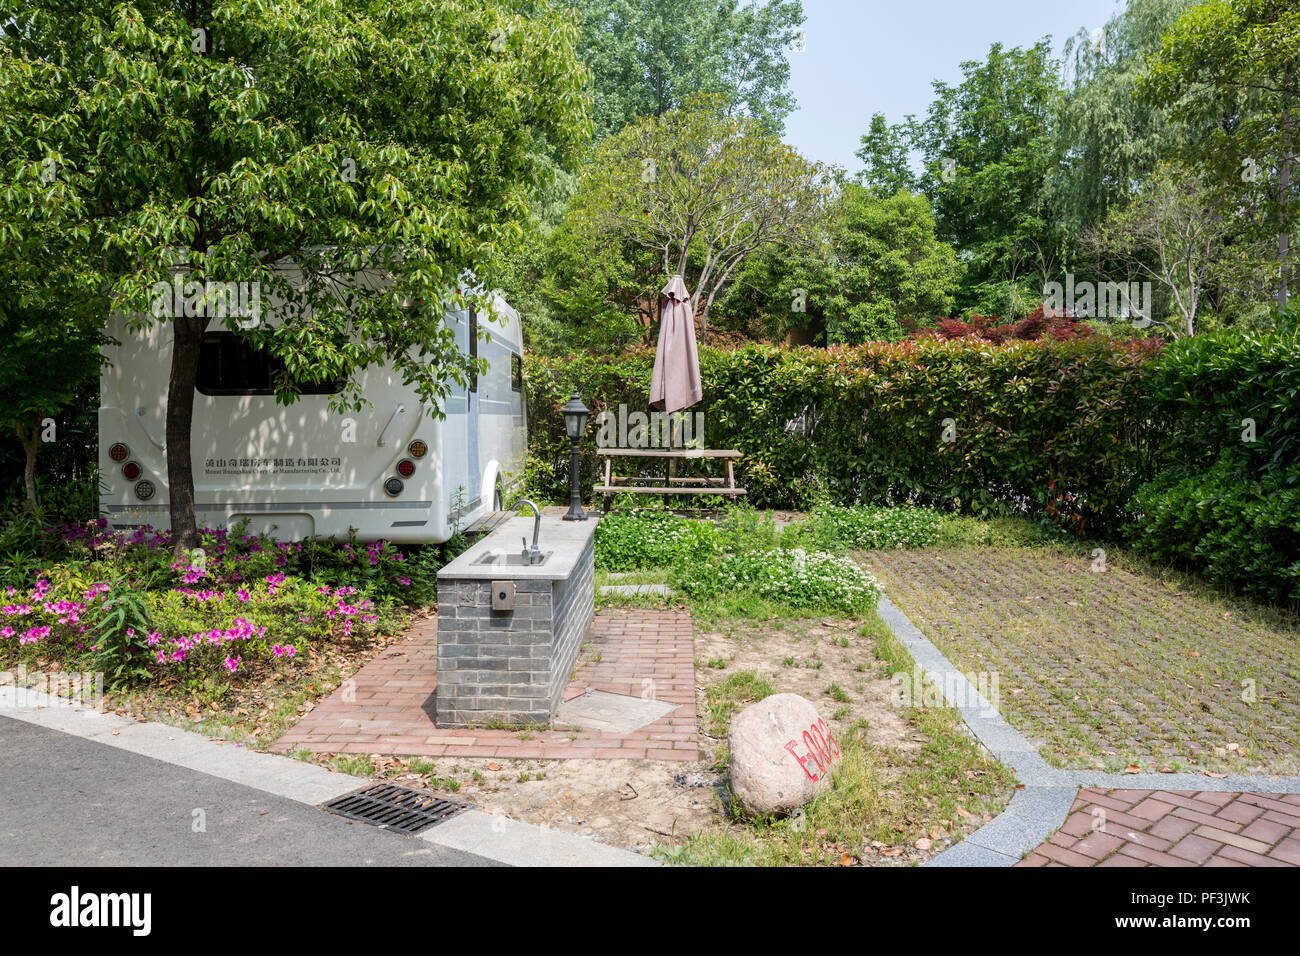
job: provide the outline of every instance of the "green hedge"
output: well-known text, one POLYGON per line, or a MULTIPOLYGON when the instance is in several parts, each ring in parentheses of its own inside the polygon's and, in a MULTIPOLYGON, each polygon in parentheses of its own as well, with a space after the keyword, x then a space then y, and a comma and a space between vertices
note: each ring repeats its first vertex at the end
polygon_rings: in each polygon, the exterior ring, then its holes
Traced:
POLYGON ((1191 472, 1210 468, 1228 448, 1241 453, 1237 460, 1244 472, 1257 479, 1295 462, 1300 451, 1300 332, 1289 330, 1267 332, 1226 330, 1205 333, 1172 344, 1152 362, 1150 389, 1162 426, 1161 470, 1176 468, 1191 472), (1254 423, 1254 441, 1247 441, 1247 418, 1254 423))
POLYGON ((1259 332, 1226 330, 1199 335, 1173 344, 1152 363, 1151 392, 1163 427, 1158 471, 1137 493, 1130 533, 1135 547, 1157 559, 1189 567, 1214 583, 1226 585, 1261 599, 1281 603, 1300 602, 1300 372, 1300 336, 1294 331, 1259 332))
MULTIPOLYGON (((736 350, 702 348, 700 358, 705 401, 691 410, 705 413, 705 444, 744 452, 739 474, 755 506, 805 508, 821 497, 836 503, 918 504, 988 513, 1007 510, 1033 514, 1049 508, 1084 532, 1101 533, 1117 528, 1129 515, 1127 505, 1139 481, 1149 476, 1158 433, 1146 393, 1150 362, 1157 345, 1100 339, 996 344, 971 339, 911 341, 825 349, 754 346, 736 350), (945 419, 952 419, 954 441, 944 441, 945 419)), ((576 385, 594 412, 627 404, 630 410, 645 410, 654 352, 646 349, 611 357, 528 358, 532 490, 559 499, 568 487, 569 451, 558 410, 576 385)), ((594 425, 589 427, 581 484, 589 489, 596 475, 594 425)))
MULTIPOLYGON (((805 509, 814 503, 919 505, 986 513, 1011 512, 1049 518, 1089 537, 1128 538, 1139 550, 1269 601, 1300 602, 1300 337, 1296 330, 1252 331, 1225 329, 1170 344, 1102 338, 997 344, 966 338, 824 349, 753 346, 737 350, 701 349, 704 415, 706 444, 743 451, 739 474, 755 506, 805 509), (951 419, 953 442, 943 441, 945 419, 951 419)), ((533 491, 562 499, 568 485, 568 450, 558 410, 576 385, 596 411, 626 403, 630 410, 645 410, 653 352, 646 349, 613 357, 529 358, 533 491)), ((585 447, 583 483, 588 489, 596 473, 593 426, 585 447)))
POLYGON ((1194 570, 1213 583, 1229 586, 1263 600, 1278 603, 1300 602, 1300 465, 1275 469, 1259 483, 1246 477, 1240 455, 1227 454, 1209 469, 1179 478, 1167 477, 1145 484, 1137 496, 1142 518, 1133 525, 1133 546, 1161 561, 1179 564, 1194 570))

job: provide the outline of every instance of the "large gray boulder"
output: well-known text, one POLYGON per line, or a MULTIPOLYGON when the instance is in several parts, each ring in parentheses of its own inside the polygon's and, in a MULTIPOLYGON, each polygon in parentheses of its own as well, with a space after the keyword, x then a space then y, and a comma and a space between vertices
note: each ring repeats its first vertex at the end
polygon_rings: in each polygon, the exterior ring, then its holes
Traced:
POLYGON ((728 734, 731 791, 745 810, 754 814, 784 813, 805 804, 831 783, 832 768, 841 758, 838 742, 833 739, 825 722, 810 702, 798 695, 785 693, 774 695, 747 707, 734 717, 728 734))

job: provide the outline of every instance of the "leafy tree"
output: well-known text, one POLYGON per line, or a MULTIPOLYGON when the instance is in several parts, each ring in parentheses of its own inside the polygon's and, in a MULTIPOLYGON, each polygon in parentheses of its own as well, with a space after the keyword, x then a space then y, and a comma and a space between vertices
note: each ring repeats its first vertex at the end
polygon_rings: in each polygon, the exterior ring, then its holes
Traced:
POLYGON ((1207 0, 1184 13, 1165 35, 1139 88, 1152 101, 1195 123, 1197 108, 1207 100, 1221 105, 1220 121, 1200 129, 1200 135, 1188 139, 1186 151, 1212 181, 1227 191, 1226 202, 1246 211, 1249 230, 1254 237, 1268 235, 1276 242, 1277 302, 1285 310, 1295 258, 1290 236, 1296 213, 1295 167, 1300 134, 1300 10, 1292 0, 1207 0))
POLYGON ((535 288, 539 306, 525 332, 531 349, 559 355, 577 349, 609 353, 642 339, 642 327, 637 323, 640 291, 651 287, 656 274, 652 257, 614 237, 599 233, 588 220, 572 215, 550 232, 540 252, 535 288))
POLYGON ((1193 0, 1131 0, 1094 35, 1083 31, 1065 43, 1064 56, 1068 70, 1066 94, 1059 101, 1056 148, 1059 158, 1048 179, 1052 205, 1069 241, 1102 221, 1113 206, 1123 206, 1132 197, 1136 183, 1140 184, 1192 134, 1188 125, 1173 118, 1168 111, 1137 95, 1138 82, 1147 69, 1147 57, 1158 49, 1165 31, 1193 0))
POLYGON ((0 122, 8 143, 24 141, 41 161, 32 163, 29 155, 0 152, 0 431, 17 437, 22 448, 25 507, 31 515, 40 512, 36 480, 37 454, 49 431, 44 423, 51 420, 54 441, 66 436, 68 413, 89 390, 99 366, 99 326, 105 303, 94 283, 95 273, 76 260, 76 248, 90 235, 83 222, 85 204, 68 177, 57 174, 64 157, 59 147, 76 133, 77 119, 60 109, 60 96, 47 83, 53 68, 40 61, 9 61, 0 66, 6 79, 1 97, 8 109, 0 122))
POLYGON ((957 303, 964 308, 988 298, 988 286, 1013 289, 1035 271, 1044 276, 1059 256, 1060 230, 1052 221, 1046 201, 1045 183, 1055 161, 1053 119, 1060 93, 1055 66, 1047 40, 1026 49, 991 46, 987 60, 962 63, 963 81, 955 86, 937 81, 933 84, 936 96, 923 120, 909 119, 906 129, 910 144, 922 154, 924 171, 918 186, 933 203, 939 235, 968 258, 968 271, 957 303))
POLYGON ((901 191, 915 191, 917 184, 908 162, 908 149, 905 131, 900 127, 889 127, 883 114, 875 112, 871 118, 869 131, 861 137, 861 146, 855 155, 865 164, 858 180, 879 197, 892 196, 901 191))
POLYGON ((0 319, 0 408, 0 428, 18 437, 24 453, 23 485, 27 512, 37 515, 40 510, 36 485, 36 465, 39 448, 45 440, 59 441, 59 432, 68 425, 61 414, 70 409, 97 379, 100 363, 98 328, 81 321, 76 312, 58 311, 48 314, 10 311, 0 319))
POLYGON ((742 5, 735 0, 573 0, 582 18, 580 55, 594 75, 592 98, 597 140, 616 133, 638 117, 660 117, 698 95, 721 96, 726 114, 746 114, 778 133, 795 102, 788 91, 789 65, 786 55, 804 18, 800 0, 760 0, 742 5))
POLYGON ((822 167, 807 161, 753 119, 726 114, 724 105, 712 98, 695 102, 688 108, 642 119, 605 141, 588 170, 575 203, 574 217, 596 232, 654 254, 655 284, 636 289, 637 295, 656 296, 663 281, 674 273, 683 275, 693 295, 702 335, 707 333, 709 312, 716 296, 747 257, 761 251, 800 243, 821 215, 829 190, 822 167))
POLYGON ((894 340, 952 309, 963 267, 951 247, 935 238, 935 221, 925 197, 903 192, 883 199, 857 183, 846 183, 827 213, 820 243, 800 249, 794 257, 769 252, 752 260, 724 302, 729 316, 766 312, 774 331, 802 328, 816 341, 832 344, 858 344, 865 341, 894 340))
POLYGON ((1147 315, 1142 318, 1169 329, 1174 335, 1194 335, 1198 313, 1207 285, 1230 268, 1231 253, 1226 241, 1230 226, 1226 205, 1186 169, 1164 166, 1155 172, 1129 206, 1114 210, 1104 223, 1085 234, 1084 241, 1126 267, 1129 274, 1141 276, 1166 293, 1179 320, 1174 326, 1147 315))
POLYGON ((370 365, 390 361, 434 408, 468 369, 443 321, 441 302, 467 269, 491 287, 501 250, 516 238, 529 195, 545 172, 538 156, 571 153, 589 135, 574 21, 541 2, 523 16, 499 0, 218 0, 61 3, 56 0, 0 0, 0 153, 18 205, 34 192, 42 162, 55 157, 56 177, 84 202, 86 286, 110 289, 112 305, 138 325, 170 321, 174 335, 165 432, 171 521, 178 553, 196 543, 190 437, 199 345, 213 302, 202 282, 258 282, 263 301, 278 296, 302 306, 280 324, 244 330, 232 316, 226 325, 282 359, 289 374, 278 383, 278 398, 293 402, 299 383, 341 378, 349 382, 335 402, 341 408, 363 403, 355 373, 370 365), (200 288, 183 315, 154 314, 156 286, 180 275, 200 288), (388 280, 379 290, 351 280, 363 267, 388 280), (14 106, 39 108, 34 119, 15 120, 14 106))

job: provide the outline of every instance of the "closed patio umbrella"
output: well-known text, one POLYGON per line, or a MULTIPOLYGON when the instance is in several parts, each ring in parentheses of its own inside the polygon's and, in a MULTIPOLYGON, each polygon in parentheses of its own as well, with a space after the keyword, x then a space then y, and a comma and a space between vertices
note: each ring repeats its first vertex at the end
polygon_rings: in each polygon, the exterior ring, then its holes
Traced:
POLYGON ((649 408, 653 411, 674 412, 688 407, 702 400, 702 389, 694 330, 693 309, 690 295, 680 275, 674 275, 661 291, 666 300, 663 307, 649 396, 649 408))

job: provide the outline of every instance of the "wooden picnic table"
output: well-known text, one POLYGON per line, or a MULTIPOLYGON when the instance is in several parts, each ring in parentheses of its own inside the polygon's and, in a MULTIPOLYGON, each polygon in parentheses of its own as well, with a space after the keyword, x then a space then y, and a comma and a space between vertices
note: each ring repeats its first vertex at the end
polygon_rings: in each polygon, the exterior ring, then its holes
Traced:
POLYGON ((594 492, 603 495, 603 511, 608 512, 614 495, 620 493, 674 495, 720 495, 733 497, 746 494, 746 489, 735 485, 734 462, 743 455, 735 449, 705 449, 675 448, 669 449, 597 448, 596 454, 604 458, 604 482, 593 487, 594 492), (665 465, 664 476, 643 477, 639 475, 619 476, 612 473, 615 458, 661 460, 665 465), (725 475, 717 477, 704 475, 694 468, 696 474, 684 476, 677 474, 677 465, 682 464, 689 466, 700 460, 721 460, 725 466, 725 475))

